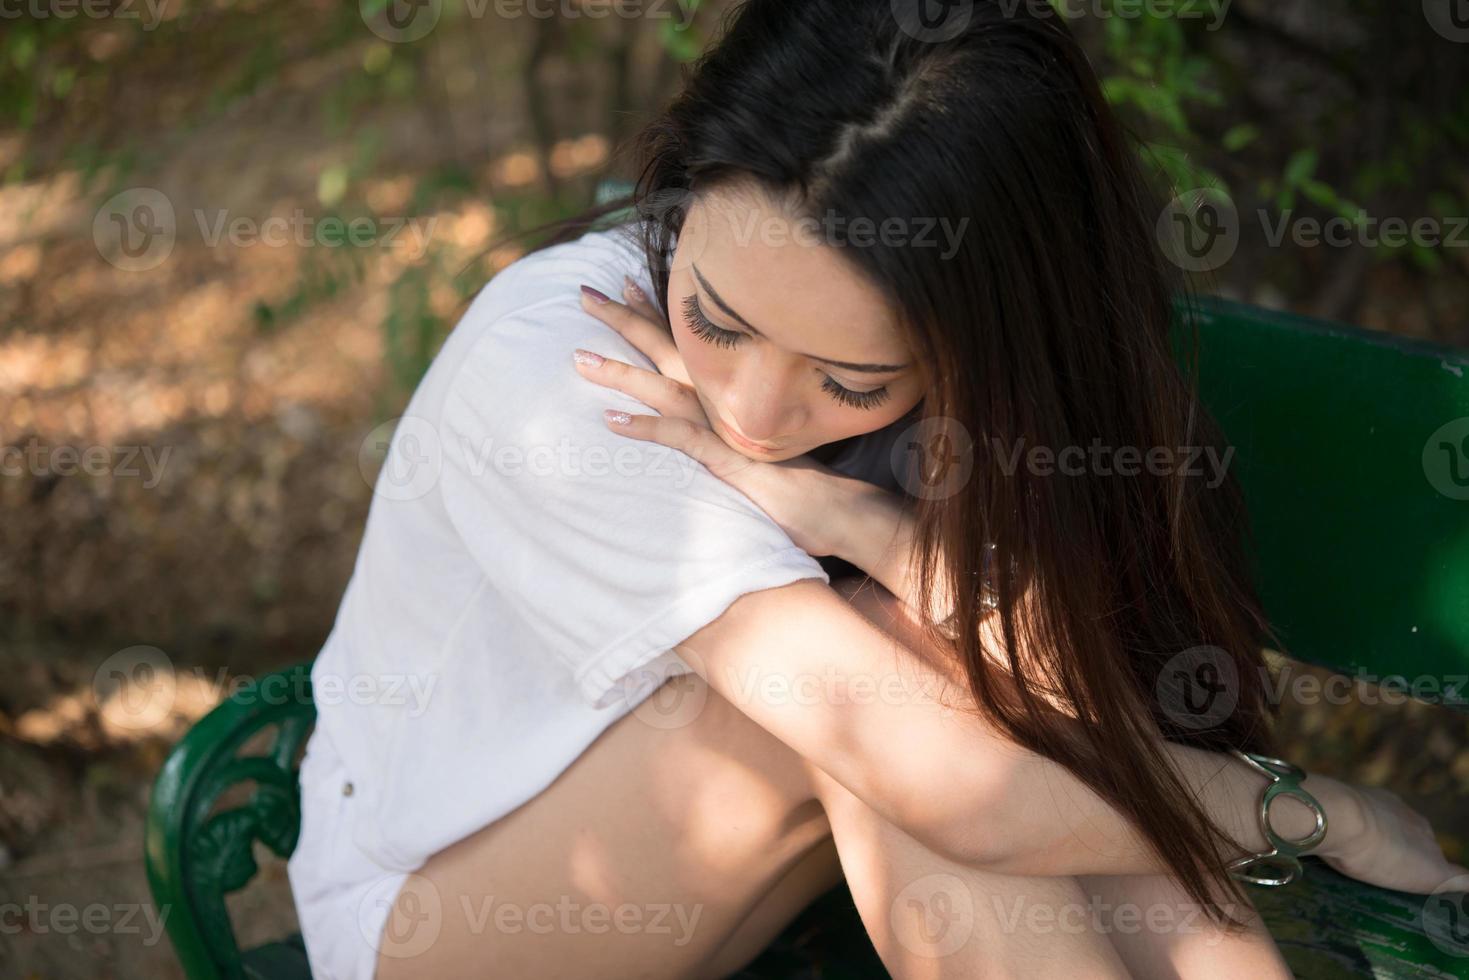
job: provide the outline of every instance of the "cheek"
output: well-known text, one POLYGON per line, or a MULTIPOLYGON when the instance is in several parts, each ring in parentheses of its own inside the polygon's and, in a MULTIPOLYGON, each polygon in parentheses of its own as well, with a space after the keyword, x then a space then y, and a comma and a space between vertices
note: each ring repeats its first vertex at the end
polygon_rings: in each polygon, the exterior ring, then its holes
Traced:
POLYGON ((691 380, 701 392, 721 389, 732 369, 734 352, 721 349, 701 340, 690 332, 680 315, 675 315, 672 326, 674 340, 691 380))

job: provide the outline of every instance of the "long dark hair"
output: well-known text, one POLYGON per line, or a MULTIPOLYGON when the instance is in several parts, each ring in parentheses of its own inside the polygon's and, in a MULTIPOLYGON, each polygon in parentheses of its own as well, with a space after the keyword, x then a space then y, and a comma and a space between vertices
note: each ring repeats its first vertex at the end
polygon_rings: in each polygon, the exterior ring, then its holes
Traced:
POLYGON ((921 0, 748 0, 731 10, 720 39, 688 72, 685 89, 635 140, 643 168, 632 197, 573 218, 540 247, 569 239, 622 207, 638 210, 651 278, 666 304, 670 250, 692 195, 750 179, 807 218, 969 217, 958 251, 873 245, 842 250, 901 311, 911 348, 932 373, 922 416, 972 435, 973 474, 951 495, 916 495, 921 594, 957 597, 957 640, 931 635, 960 658, 976 703, 1018 743, 1064 766, 1135 823, 1189 894, 1217 922, 1234 925, 1217 896, 1241 897, 1224 869, 1229 842, 1172 770, 1159 738, 1211 749, 1270 749, 1263 644, 1276 642, 1248 574, 1246 515, 1233 475, 1205 482, 1186 467, 1140 467, 1135 475, 1046 473, 1002 458, 1016 447, 1061 447, 1224 448, 1217 428, 1199 404, 1191 369, 1181 370, 1171 342, 1174 300, 1182 288, 1153 233, 1156 208, 1127 133, 1115 117, 1081 48, 1049 5, 977 1, 949 9, 965 21, 929 26, 917 17, 921 0), (1181 711, 1190 672, 1206 668, 1228 685, 1225 709, 1203 725, 1181 711), (1003 650, 985 650, 986 597, 995 605, 1003 650))

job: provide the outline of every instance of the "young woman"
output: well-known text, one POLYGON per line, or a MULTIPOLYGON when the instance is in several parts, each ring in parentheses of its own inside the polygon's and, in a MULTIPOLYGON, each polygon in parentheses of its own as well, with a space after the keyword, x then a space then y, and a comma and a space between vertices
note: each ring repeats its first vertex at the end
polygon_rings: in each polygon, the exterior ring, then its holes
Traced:
MULTIPOLYGON (((894 977, 1290 975, 1228 868, 1270 848, 1257 814, 1266 780, 1240 755, 1270 748, 1262 644, 1273 640, 1248 578, 1240 494, 1229 476, 1149 464, 1126 471, 1090 447, 1166 453, 1220 442, 1169 347, 1173 282, 1132 154, 1080 50, 1047 4, 962 3, 934 22, 917 0, 748 0, 643 139, 636 219, 606 229, 595 211, 493 279, 454 330, 397 426, 340 617, 312 672, 321 715, 301 767, 303 828, 289 872, 316 977, 723 977, 749 961, 809 902, 845 877, 880 956, 894 977)), ((1314 853, 1364 881, 1425 894, 1456 874, 1423 819, 1389 795, 1312 774, 1305 785, 1329 821, 1314 853)), ((1310 807, 1289 799, 1271 815, 1276 834, 1304 840, 1317 825, 1310 807)))

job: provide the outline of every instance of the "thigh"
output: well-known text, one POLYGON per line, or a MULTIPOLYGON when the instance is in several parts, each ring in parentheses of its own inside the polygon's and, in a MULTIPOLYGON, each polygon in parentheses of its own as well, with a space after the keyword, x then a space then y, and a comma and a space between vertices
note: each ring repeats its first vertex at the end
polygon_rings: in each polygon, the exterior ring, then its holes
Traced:
POLYGON ((493 824, 437 854, 403 884, 383 933, 378 961, 378 978, 495 976, 680 978, 704 976, 711 962, 736 962, 745 950, 752 954, 833 881, 811 854, 830 843, 830 829, 801 758, 719 696, 696 674, 671 679, 633 712, 613 724, 545 791, 493 824), (432 941, 425 945, 419 923, 426 908, 439 910, 432 941))
POLYGON ((1102 929, 1119 951, 1133 975, 1141 980, 1163 980, 1249 977, 1264 980, 1289 980, 1293 975, 1257 912, 1248 903, 1227 908, 1233 917, 1246 923, 1244 930, 1230 933, 1212 925, 1199 907, 1173 879, 1162 876, 1089 876, 1079 879, 1093 901, 1094 923, 1102 929))
POLYGON ((866 930, 890 974, 898 980, 961 978, 1068 976, 1099 980, 1128 977, 1127 968, 1112 944, 1086 921, 1087 896, 1076 878, 1001 875, 950 861, 935 854, 887 821, 834 780, 817 773, 818 795, 827 813, 843 872, 866 930))

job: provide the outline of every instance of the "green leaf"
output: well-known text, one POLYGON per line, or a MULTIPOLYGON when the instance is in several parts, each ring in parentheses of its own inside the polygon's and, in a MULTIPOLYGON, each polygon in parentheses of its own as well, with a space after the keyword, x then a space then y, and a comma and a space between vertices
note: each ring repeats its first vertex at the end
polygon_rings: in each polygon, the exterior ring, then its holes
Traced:
POLYGON ((1319 154, 1314 149, 1300 150, 1292 156, 1286 165, 1284 172, 1284 181, 1287 186, 1294 187, 1299 186, 1314 175, 1319 161, 1319 154))
POLYGON ((1231 127, 1222 137, 1222 144, 1225 150, 1232 153, 1240 150, 1254 142, 1260 137, 1261 133, 1258 127, 1248 122, 1231 127))

